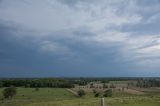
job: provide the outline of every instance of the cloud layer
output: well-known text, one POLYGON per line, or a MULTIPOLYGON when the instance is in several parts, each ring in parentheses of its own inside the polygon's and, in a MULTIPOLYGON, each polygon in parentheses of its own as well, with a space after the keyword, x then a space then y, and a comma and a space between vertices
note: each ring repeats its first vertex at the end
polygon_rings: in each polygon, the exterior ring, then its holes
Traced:
POLYGON ((156 76, 160 75, 159 67, 160 59, 160 33, 159 29, 160 25, 159 22, 160 14, 160 4, 159 0, 153 0, 152 2, 148 0, 98 0, 45 0, 16 0, 12 1, 8 0, 2 0, 0 3, 0 61, 0 72, 4 73, 0 77, 12 76, 16 77, 33 76, 156 76))

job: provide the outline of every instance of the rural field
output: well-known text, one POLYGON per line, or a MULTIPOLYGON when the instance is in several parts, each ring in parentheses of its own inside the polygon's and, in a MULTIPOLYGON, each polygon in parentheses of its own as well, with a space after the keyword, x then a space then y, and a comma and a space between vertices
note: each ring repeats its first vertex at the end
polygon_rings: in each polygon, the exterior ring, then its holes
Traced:
MULTIPOLYGON (((86 95, 82 97, 77 96, 76 93, 77 92, 76 89, 78 88, 39 88, 38 92, 37 90, 36 92, 35 88, 26 88, 18 87, 17 90, 17 94, 10 100, 3 100, 3 97, 2 92, 4 89, 5 88, 0 88, 0 106, 100 106, 100 104, 101 96, 97 97, 94 96, 94 94, 90 88, 83 88, 83 89, 86 93, 86 95)), ((160 106, 160 89, 157 87, 155 88, 130 88, 123 90, 124 91, 115 88, 113 89, 113 93, 112 97, 105 97, 105 102, 106 106, 160 106)), ((100 89, 100 91, 103 91, 105 89, 100 89)), ((115 85, 117 83, 116 81, 115 85)), ((119 81, 118 85, 120 83, 119 81)), ((124 83, 125 82, 121 83, 124 84, 124 83)))
POLYGON ((160 106, 160 0, 0 0, 0 106, 160 106))

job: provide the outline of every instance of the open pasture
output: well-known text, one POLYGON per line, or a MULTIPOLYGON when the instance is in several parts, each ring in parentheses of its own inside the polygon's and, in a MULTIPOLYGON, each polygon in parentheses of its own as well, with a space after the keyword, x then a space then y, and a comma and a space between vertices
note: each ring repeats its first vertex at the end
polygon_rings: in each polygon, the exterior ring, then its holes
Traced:
MULTIPOLYGON (((11 100, 2 100, 2 93, 1 93, 0 93, 0 97, 1 101, 0 102, 0 106, 100 106, 100 97, 94 97, 93 93, 89 92, 83 97, 79 97, 75 95, 71 92, 64 88, 40 88, 39 91, 35 91, 35 89, 33 88, 18 88, 17 91, 17 95, 11 100)), ((114 91, 112 97, 105 98, 106 105, 109 106, 160 106, 160 93, 156 95, 154 95, 154 91, 152 87, 152 92, 144 92, 146 93, 141 95, 126 93, 128 92, 118 91, 114 91)), ((3 90, 1 87, 0 92, 3 90)), ((156 93, 159 91, 155 90, 156 93)))

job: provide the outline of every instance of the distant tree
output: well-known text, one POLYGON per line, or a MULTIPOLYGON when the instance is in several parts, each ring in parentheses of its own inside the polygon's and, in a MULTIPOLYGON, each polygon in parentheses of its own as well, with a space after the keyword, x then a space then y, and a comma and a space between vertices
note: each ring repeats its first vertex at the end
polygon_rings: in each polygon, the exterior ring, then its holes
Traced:
POLYGON ((0 80, 0 88, 3 87, 3 84, 0 80))
POLYGON ((103 96, 106 97, 111 97, 112 95, 112 89, 107 90, 105 91, 103 96))
POLYGON ((103 88, 108 88, 108 85, 104 84, 103 83, 103 88))
POLYGON ((5 99, 11 98, 16 95, 17 92, 15 87, 14 86, 10 86, 12 87, 5 88, 3 92, 3 95, 5 99))
POLYGON ((90 88, 94 88, 94 84, 92 82, 90 85, 90 88))
POLYGON ((112 85, 111 83, 110 88, 116 88, 116 87, 113 83, 112 85))
POLYGON ((122 87, 122 91, 126 90, 124 89, 126 88, 122 87))
POLYGON ((78 96, 81 97, 85 95, 85 91, 81 89, 81 90, 78 91, 78 96))
POLYGON ((101 83, 109 83, 109 80, 102 80, 101 83))
POLYGON ((37 87, 36 86, 35 91, 39 91, 39 88, 37 87))
POLYGON ((121 91, 120 87, 118 90, 119 91, 121 91))
POLYGON ((97 92, 97 90, 95 89, 93 89, 93 93, 96 94, 97 92))
POLYGON ((100 93, 98 91, 96 94, 95 92, 95 97, 99 97, 100 95, 100 93))
POLYGON ((25 87, 26 88, 30 88, 30 84, 26 84, 25 87))
POLYGON ((126 89, 128 90, 129 88, 127 85, 126 89))

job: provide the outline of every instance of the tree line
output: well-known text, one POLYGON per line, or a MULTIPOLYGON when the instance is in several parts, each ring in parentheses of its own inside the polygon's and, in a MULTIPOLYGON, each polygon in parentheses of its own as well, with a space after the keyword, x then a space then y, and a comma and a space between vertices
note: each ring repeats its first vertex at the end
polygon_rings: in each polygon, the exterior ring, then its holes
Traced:
POLYGON ((74 87, 74 85, 71 81, 63 79, 51 78, 47 79, 49 78, 45 79, 6 79, 0 80, 0 87, 8 87, 13 86, 18 87, 22 87, 31 88, 29 87, 33 88, 38 87, 43 87, 41 88, 45 87, 58 88, 70 88, 74 87))
MULTIPOLYGON (((116 80, 125 81, 132 80, 138 82, 134 85, 135 84, 131 84, 129 83, 128 85, 140 87, 160 87, 160 78, 127 78, 129 79, 125 78, 114 78, 116 79, 112 78, 40 78, 24 79, 20 79, 16 78, 18 79, 0 79, 0 87, 8 87, 12 86, 19 87, 24 87, 29 88, 29 87, 33 88, 37 87, 41 87, 44 88, 42 87, 59 88, 73 88, 75 84, 80 85, 86 85, 91 82, 98 81, 99 81, 104 84, 107 83, 109 83, 111 81, 118 81, 116 80)), ((108 88, 106 85, 105 88, 108 88)))
POLYGON ((137 82, 136 86, 142 88, 155 87, 160 87, 160 79, 138 79, 137 82))

